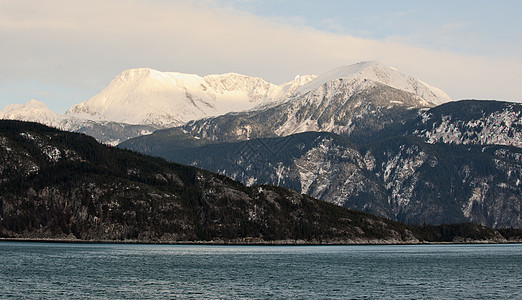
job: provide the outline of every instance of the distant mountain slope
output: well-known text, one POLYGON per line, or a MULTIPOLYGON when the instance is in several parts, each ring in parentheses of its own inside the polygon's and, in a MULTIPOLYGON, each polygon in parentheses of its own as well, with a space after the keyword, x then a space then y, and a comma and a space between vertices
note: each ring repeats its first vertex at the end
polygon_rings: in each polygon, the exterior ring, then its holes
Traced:
POLYGON ((485 145, 489 144, 506 145, 510 145, 518 147, 522 147, 522 104, 497 101, 470 100, 447 103, 431 109, 425 112, 416 119, 412 124, 407 127, 405 134, 410 134, 425 138, 426 142, 433 143, 440 142, 444 143, 463 144, 474 144, 485 145))
POLYGON ((36 122, 50 126, 55 127, 59 127, 62 122, 66 119, 64 116, 54 112, 49 109, 43 102, 33 99, 32 99, 23 104, 13 104, 5 106, 4 108, 0 110, 0 119, 17 120, 23 121, 36 122))
POLYGON ((229 176, 247 185, 268 184, 288 187, 322 200, 353 209, 362 210, 401 221, 416 224, 426 224, 455 223, 469 221, 497 228, 510 227, 522 228, 520 213, 522 194, 522 149, 504 146, 469 146, 441 144, 430 145, 415 137, 397 137, 385 139, 363 146, 356 146, 340 136, 330 133, 309 132, 278 138, 256 139, 241 142, 206 145, 194 148, 180 149, 152 153, 176 162, 193 165, 229 176))
POLYGON ((105 121, 94 121, 76 117, 66 116, 53 112, 42 102, 35 100, 31 100, 26 103, 21 105, 19 104, 9 105, 0 110, 0 119, 26 121, 31 122, 35 122, 68 131, 75 132, 84 133, 95 138, 100 142, 112 145, 116 145, 130 138, 148 134, 160 128, 159 127, 150 125, 135 125, 105 121))
POLYGON ((314 79, 314 75, 297 76, 292 80, 277 86, 266 82, 262 79, 233 73, 201 77, 197 75, 169 72, 161 72, 151 69, 142 68, 126 70, 119 75, 102 91, 90 99, 72 106, 64 115, 53 112, 42 103, 36 100, 31 100, 24 104, 9 105, 0 110, 0 119, 6 119, 36 122, 69 131, 85 133, 94 137, 100 142, 115 145, 131 138, 150 133, 157 129, 180 125, 190 120, 253 108, 258 105, 285 100, 300 86, 314 79))
POLYGON ((522 149, 508 146, 486 146, 435 144, 431 146, 414 137, 398 137, 380 141, 363 147, 360 151, 370 163, 367 167, 379 178, 387 192, 387 200, 395 216, 395 219, 410 223, 451 223, 465 220, 497 228, 509 227, 522 228, 521 216, 522 194, 522 149))

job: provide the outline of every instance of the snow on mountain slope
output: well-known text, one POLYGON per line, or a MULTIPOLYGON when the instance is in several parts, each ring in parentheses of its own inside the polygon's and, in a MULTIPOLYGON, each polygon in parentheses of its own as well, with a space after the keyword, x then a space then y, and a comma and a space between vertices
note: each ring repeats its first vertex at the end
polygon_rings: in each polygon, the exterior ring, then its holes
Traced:
POLYGON ((507 227, 522 228, 520 216, 520 196, 522 192, 522 148, 494 145, 480 146, 474 145, 460 146, 443 143, 430 144, 417 137, 387 137, 362 146, 353 145, 349 140, 335 134, 323 132, 307 132, 284 137, 254 139, 239 142, 215 144, 182 149, 171 147, 166 151, 153 151, 148 154, 161 156, 170 161, 187 165, 192 165, 228 176, 247 185, 274 185, 290 188, 318 199, 353 209, 364 211, 409 223, 430 224, 472 222, 499 228, 507 227))
MULTIPOLYGON (((171 72, 160 72, 152 69, 144 68, 126 70, 114 78, 106 88, 92 98, 71 107, 64 116, 52 112, 41 103, 34 102, 6 107, 2 113, 6 118, 33 121, 70 131, 79 131, 92 135, 100 141, 113 144, 155 129, 179 126, 193 120, 202 120, 206 124, 192 123, 190 131, 197 131, 198 137, 213 137, 217 140, 221 139, 215 130, 230 130, 247 133, 247 136, 282 136, 305 131, 329 131, 352 136, 354 131, 369 131, 365 128, 370 126, 372 130, 380 130, 389 124, 416 116, 417 110, 432 107, 434 103, 451 101, 446 94, 398 71, 376 62, 364 62, 354 65, 335 69, 318 77, 313 75, 298 76, 294 79, 280 85, 271 84, 260 78, 231 73, 201 77, 197 75, 171 72), (250 119, 255 118, 248 127, 237 129, 230 123, 223 129, 224 124, 217 124, 210 117, 249 110, 242 115, 250 119), (255 126, 271 133, 267 135, 259 133, 252 135, 255 126), (121 128, 129 128, 129 123, 136 127, 130 130, 121 128)), ((228 133, 232 137, 238 134, 228 133)))
POLYGON ((295 93, 302 95, 315 90, 327 83, 341 78, 347 80, 361 79, 374 81, 391 87, 413 93, 419 96, 430 103, 437 105, 451 101, 451 98, 445 93, 439 89, 431 86, 417 79, 400 72, 396 69, 374 61, 369 61, 341 67, 334 69, 321 75, 314 80, 298 88, 295 93))
MULTIPOLYGON (((163 127, 180 125, 190 120, 219 115, 234 111, 240 111, 248 109, 260 104, 285 98, 297 88, 295 82, 306 83, 308 81, 292 81, 279 86, 267 82, 262 79, 233 73, 201 77, 197 75, 171 72, 160 72, 152 69, 143 68, 126 70, 109 83, 109 85, 98 94, 86 101, 73 106, 67 111, 66 116, 76 116, 93 120, 102 120, 135 124, 151 124, 163 127)), ((315 77, 305 76, 305 79, 311 80, 315 77)))
POLYGON ((400 122, 415 115, 417 110, 432 107, 431 103, 414 93, 394 88, 376 81, 368 80, 361 77, 357 78, 338 78, 323 84, 307 93, 299 95, 299 89, 292 99, 275 108, 280 114, 285 114, 279 117, 275 131, 278 136, 282 136, 309 131, 326 131, 351 136, 354 130, 363 130, 369 132, 375 129, 379 130, 394 122, 400 122))
POLYGON ((98 94, 86 101, 72 106, 65 115, 53 112, 40 101, 31 100, 24 104, 16 104, 8 105, 0 111, 0 118, 36 122, 64 130, 85 133, 94 137, 101 142, 115 145, 130 138, 149 133, 157 129, 180 125, 190 120, 248 109, 260 104, 287 99, 298 87, 314 79, 314 75, 298 76, 293 80, 277 86, 258 78, 232 73, 201 77, 197 75, 158 71, 150 69, 132 69, 123 72, 98 94))
MULTIPOLYGON (((413 90, 415 85, 408 84, 407 76, 378 63, 370 62, 336 69, 326 73, 296 89, 292 95, 283 101, 275 101, 243 112, 187 122, 182 129, 196 138, 220 142, 236 140, 247 140, 253 138, 283 136, 310 131, 325 131, 351 137, 353 141, 366 142, 388 126, 402 123, 416 118, 420 112, 434 106, 435 99, 428 101, 418 93, 407 91, 413 90)), ((436 101, 446 101, 447 99, 440 98, 436 101)), ((415 83, 415 78, 408 81, 415 83)))
POLYGON ((23 121, 35 122, 68 131, 84 133, 93 137, 104 144, 116 145, 130 138, 152 133, 152 132, 160 128, 154 126, 144 125, 134 125, 105 121, 94 121, 72 116, 66 116, 53 112, 42 102, 35 100, 31 100, 24 104, 16 104, 8 105, 0 111, 0 119, 18 120, 23 121))
POLYGON ((486 145, 490 144, 515 146, 522 147, 522 104, 498 101, 476 100, 463 100, 445 104, 431 109, 419 116, 411 126, 406 133, 424 138, 426 142, 431 143, 471 144, 486 145))

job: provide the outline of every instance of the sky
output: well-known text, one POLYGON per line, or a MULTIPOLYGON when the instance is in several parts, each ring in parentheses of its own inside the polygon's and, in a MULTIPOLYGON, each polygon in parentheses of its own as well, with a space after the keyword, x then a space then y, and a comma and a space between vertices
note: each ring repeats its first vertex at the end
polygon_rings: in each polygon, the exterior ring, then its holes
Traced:
POLYGON ((205 75, 232 72, 259 77, 276 84, 291 80, 297 75, 320 74, 337 67, 370 60, 379 61, 441 89, 454 99, 492 99, 522 102, 522 1, 443 0, 435 1, 266 0, 93 0, 87 1, 65 0, 0 0, 0 109, 9 104, 26 102, 31 99, 42 101, 53 111, 63 113, 72 105, 88 99, 106 87, 112 79, 126 69, 144 67, 167 71, 205 75))

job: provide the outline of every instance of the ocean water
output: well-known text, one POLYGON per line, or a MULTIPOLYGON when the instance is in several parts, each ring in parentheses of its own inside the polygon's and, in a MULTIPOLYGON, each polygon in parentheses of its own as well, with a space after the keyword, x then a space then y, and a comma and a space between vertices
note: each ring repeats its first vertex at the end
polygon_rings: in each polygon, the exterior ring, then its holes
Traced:
POLYGON ((231 299, 522 299, 522 245, 425 245, 403 246, 236 246, 168 245, 89 244, 34 243, 29 242, 0 242, 0 298, 47 299, 231 299))

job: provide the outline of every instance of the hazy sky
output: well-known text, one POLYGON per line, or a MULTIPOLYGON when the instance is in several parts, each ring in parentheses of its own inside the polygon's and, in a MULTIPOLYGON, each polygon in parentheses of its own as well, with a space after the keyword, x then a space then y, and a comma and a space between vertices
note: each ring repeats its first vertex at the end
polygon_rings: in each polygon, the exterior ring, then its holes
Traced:
POLYGON ((0 0, 0 108, 12 103, 23 103, 31 99, 43 101, 54 111, 62 113, 71 105, 88 99, 105 87, 114 76, 129 68, 148 67, 163 71, 173 71, 203 75, 232 72, 261 77, 276 84, 293 79, 297 74, 319 74, 336 67, 366 60, 377 60, 444 90, 454 99, 495 99, 522 102, 522 1, 441 1, 350 1, 262 0, 211 0, 189 1, 161 0, 94 0, 86 1, 64 0, 0 0))

